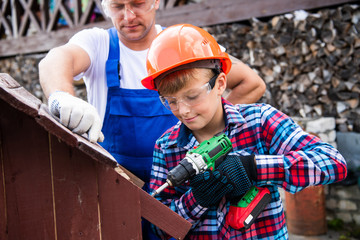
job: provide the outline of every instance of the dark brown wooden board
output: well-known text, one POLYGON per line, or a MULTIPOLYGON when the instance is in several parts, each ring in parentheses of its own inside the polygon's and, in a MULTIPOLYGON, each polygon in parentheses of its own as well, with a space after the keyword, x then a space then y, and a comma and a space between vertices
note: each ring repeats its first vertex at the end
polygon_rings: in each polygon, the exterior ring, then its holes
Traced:
POLYGON ((98 193, 97 188, 96 165, 92 158, 83 154, 82 152, 75 148, 70 148, 63 142, 55 137, 51 136, 50 143, 52 174, 54 190, 56 222, 56 228, 58 239, 100 239, 97 198, 98 193))
POLYGON ((99 201, 99 208, 101 223, 102 239, 112 240, 142 239, 141 226, 141 220, 140 199, 138 189, 110 168, 99 163, 98 168, 99 201))
POLYGON ((125 239, 141 239, 141 216, 146 217, 153 223, 178 239, 183 239, 190 228, 191 224, 150 196, 141 189, 142 181, 114 161, 113 157, 98 145, 89 142, 84 138, 73 133, 61 125, 48 114, 46 107, 13 80, 9 75, 0 73, 0 205, 0 240, 47 240, 90 239, 98 240, 125 239), (155 208, 160 214, 149 209, 142 208, 155 208), (174 225, 181 229, 174 230, 174 225), (159 220, 158 216, 164 218, 159 220))
POLYGON ((3 162, 5 185, 4 183, 6 204, 8 239, 14 240, 21 239, 35 240, 40 239, 54 239, 54 228, 53 205, 50 169, 50 164, 48 160, 49 153, 47 148, 38 148, 38 146, 47 145, 48 134, 30 117, 22 113, 11 108, 1 100, 0 105, 1 111, 0 116, 2 139, 3 162))
POLYGON ((155 204, 153 201, 153 197, 146 193, 147 192, 142 191, 140 197, 141 195, 141 210, 142 210, 141 214, 144 218, 148 220, 157 226, 161 229, 166 229, 165 233, 166 232, 177 239, 183 239, 192 226, 190 222, 184 221, 180 221, 184 219, 175 213, 170 215, 164 209, 161 202, 157 201, 155 204), (174 224, 174 222, 178 222, 178 224, 174 224))
MULTIPOLYGON (((5 178, 5 173, 3 167, 4 163, 3 150, 2 152, 3 147, 2 140, 2 131, 0 126, 0 239, 4 240, 8 240, 6 232, 7 232, 7 219, 6 198, 6 194, 4 186, 5 186, 5 181, 4 176, 5 178)), ((5 104, 0 98, 0 107, 5 105, 3 104, 5 104)))

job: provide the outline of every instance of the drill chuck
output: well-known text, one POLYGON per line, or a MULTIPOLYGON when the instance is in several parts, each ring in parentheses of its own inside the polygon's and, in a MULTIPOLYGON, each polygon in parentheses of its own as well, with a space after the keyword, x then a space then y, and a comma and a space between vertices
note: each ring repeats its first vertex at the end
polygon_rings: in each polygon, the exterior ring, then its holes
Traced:
POLYGON ((202 157, 200 154, 193 153, 191 156, 187 155, 177 166, 170 171, 167 177, 167 179, 171 186, 178 186, 182 184, 187 180, 191 178, 197 174, 206 170, 207 166, 202 157))

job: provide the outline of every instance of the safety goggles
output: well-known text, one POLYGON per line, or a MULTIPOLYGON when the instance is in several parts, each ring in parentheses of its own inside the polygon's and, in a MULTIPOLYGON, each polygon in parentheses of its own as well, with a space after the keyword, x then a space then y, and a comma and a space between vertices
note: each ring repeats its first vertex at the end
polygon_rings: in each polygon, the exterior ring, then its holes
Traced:
POLYGON ((116 1, 112 0, 108 0, 106 3, 106 7, 108 14, 111 18, 125 18, 129 12, 136 16, 140 16, 144 15, 149 12, 154 8, 155 4, 155 0, 135 0, 125 4, 123 3, 119 3, 116 1))
POLYGON ((199 88, 190 90, 183 96, 178 98, 174 97, 169 97, 159 96, 160 99, 163 105, 169 110, 173 111, 177 111, 179 108, 179 103, 182 103, 181 102, 190 107, 195 106, 199 104, 206 98, 213 88, 215 84, 216 80, 219 75, 217 72, 209 81, 199 88))

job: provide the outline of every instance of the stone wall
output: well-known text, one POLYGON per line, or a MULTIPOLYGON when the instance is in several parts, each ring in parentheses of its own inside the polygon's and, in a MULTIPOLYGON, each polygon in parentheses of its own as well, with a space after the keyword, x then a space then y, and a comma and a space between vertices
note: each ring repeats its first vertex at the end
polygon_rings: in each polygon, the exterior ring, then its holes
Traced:
POLYGON ((332 185, 327 188, 326 193, 326 199, 327 219, 340 219, 344 221, 342 222, 349 223, 355 223, 360 225, 360 191, 358 185, 353 185, 345 187, 341 185, 332 185))
POLYGON ((22 85, 26 89, 38 98, 43 100, 43 93, 40 85, 38 79, 38 64, 41 59, 46 55, 44 54, 36 54, 32 55, 17 56, 9 58, 0 58, 0 73, 7 73, 22 85))
MULTIPOLYGON (((30 92, 35 96, 45 102, 46 100, 42 91, 39 81, 38 65, 41 59, 45 57, 47 53, 42 53, 38 54, 26 55, 21 55, 13 57, 5 58, 0 58, 0 73, 7 73, 26 89, 30 92)), ((85 86, 82 81, 77 81, 75 87, 75 92, 77 96, 85 100, 86 100, 86 90, 85 86)))
MULTIPOLYGON (((316 133, 325 141, 336 146, 335 131, 350 132, 360 132, 360 109, 359 105, 360 81, 360 12, 359 5, 346 5, 335 8, 324 9, 311 13, 298 12, 266 19, 252 19, 247 22, 220 25, 205 28, 216 37, 220 44, 227 48, 227 52, 248 64, 264 79, 267 85, 267 92, 260 101, 270 103, 302 124, 317 120, 311 123, 306 130, 316 133), (300 13, 308 17, 299 18, 300 13)), ((360 197, 359 186, 353 184, 349 186, 339 185, 328 185, 326 194, 327 202, 328 218, 339 218, 347 222, 355 222, 360 224, 360 197)), ((40 99, 45 100, 38 81, 37 64, 47 53, 19 56, 4 59, 0 59, 0 72, 8 73, 27 89, 40 99)), ((76 94, 86 100, 86 93, 83 85, 77 85, 76 94)))
POLYGON ((219 43, 225 47, 229 53, 248 64, 259 73, 265 81, 268 87, 262 101, 269 103, 291 116, 316 118, 324 116, 336 118, 338 131, 353 131, 360 132, 360 107, 359 103, 360 95, 360 10, 359 5, 343 5, 343 6, 318 10, 313 12, 298 11, 266 19, 252 19, 247 22, 220 25, 206 28, 211 33, 215 36, 219 43))
MULTIPOLYGON (((360 225, 360 183, 357 179, 360 181, 360 176, 351 175, 352 180, 348 178, 346 181, 330 185, 326 185, 325 189, 327 220, 341 219, 344 223, 355 223, 360 225)), ((335 130, 336 126, 334 117, 326 117, 314 119, 304 118, 298 118, 294 117, 293 119, 308 132, 319 136, 324 141, 338 148, 340 152, 345 156, 340 150, 346 149, 343 145, 347 143, 339 142, 336 138, 337 134, 335 130)), ((349 167, 351 161, 355 161, 359 156, 346 155, 348 158, 345 158, 349 167)), ((349 136, 348 135, 349 141, 356 140, 359 135, 349 136)), ((354 168, 349 168, 354 174, 354 168)))

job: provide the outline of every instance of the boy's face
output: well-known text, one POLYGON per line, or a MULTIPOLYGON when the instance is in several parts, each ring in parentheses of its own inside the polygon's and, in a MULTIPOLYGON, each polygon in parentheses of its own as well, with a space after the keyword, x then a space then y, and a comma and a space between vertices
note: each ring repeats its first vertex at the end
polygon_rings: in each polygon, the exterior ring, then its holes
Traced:
POLYGON ((221 101, 221 97, 226 87, 226 76, 223 72, 217 76, 214 87, 211 89, 209 83, 208 70, 202 69, 197 71, 193 78, 189 80, 185 86, 171 96, 164 96, 170 105, 174 104, 174 108, 172 110, 173 114, 192 131, 206 131, 210 133, 214 131, 219 131, 219 129, 224 127, 223 113, 221 101), (193 99, 197 98, 202 101, 193 101, 193 99))

